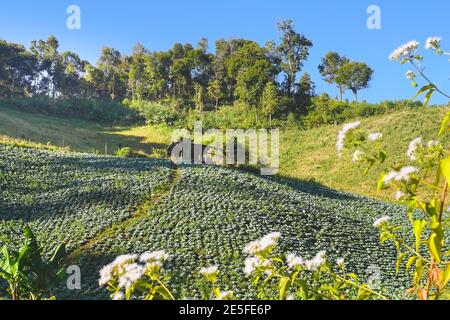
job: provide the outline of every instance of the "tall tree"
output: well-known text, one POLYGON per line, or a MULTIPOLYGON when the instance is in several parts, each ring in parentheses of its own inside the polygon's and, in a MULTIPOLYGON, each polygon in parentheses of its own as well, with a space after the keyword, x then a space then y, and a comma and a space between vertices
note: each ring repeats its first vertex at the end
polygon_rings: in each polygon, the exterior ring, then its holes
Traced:
POLYGON ((343 94, 345 90, 345 85, 344 80, 339 76, 339 72, 342 67, 346 64, 350 62, 350 60, 344 56, 339 55, 337 52, 328 52, 322 59, 321 63, 318 68, 320 73, 325 81, 331 84, 335 84, 339 90, 340 98, 341 102, 343 98, 343 94))
POLYGON ((214 79, 216 80, 211 81, 208 86, 208 95, 214 100, 215 104, 215 111, 217 114, 218 109, 219 101, 222 95, 222 90, 220 81, 218 79, 214 79))
POLYGON ((120 52, 112 48, 108 47, 104 47, 102 50, 101 55, 98 62, 98 68, 103 71, 107 87, 106 88, 107 92, 110 94, 111 100, 115 100, 117 96, 117 92, 119 76, 119 66, 121 62, 121 56, 120 52))
POLYGON ((285 75, 284 87, 288 96, 294 97, 295 91, 294 89, 298 72, 300 72, 303 67, 303 62, 308 59, 310 49, 313 45, 311 41, 304 36, 295 31, 294 26, 294 22, 291 20, 286 20, 278 23, 278 29, 282 32, 281 43, 278 47, 278 51, 281 61, 281 68, 285 75))
POLYGON ((276 84, 271 81, 266 84, 262 97, 262 102, 261 100, 262 108, 262 114, 269 117, 269 124, 271 127, 272 123, 272 118, 273 114, 277 111, 277 107, 279 106, 279 98, 276 84))
POLYGON ((355 101, 358 101, 358 91, 363 89, 368 88, 374 72, 366 63, 360 62, 350 62, 345 64, 344 64, 338 73, 343 82, 345 86, 353 92, 355 96, 355 101))

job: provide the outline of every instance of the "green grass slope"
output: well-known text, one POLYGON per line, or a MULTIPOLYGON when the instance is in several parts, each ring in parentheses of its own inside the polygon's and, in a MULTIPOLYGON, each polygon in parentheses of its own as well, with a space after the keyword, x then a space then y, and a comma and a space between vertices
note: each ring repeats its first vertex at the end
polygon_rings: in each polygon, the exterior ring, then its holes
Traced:
POLYGON ((164 148, 166 143, 166 135, 168 140, 170 140, 170 135, 156 128, 152 128, 151 134, 149 134, 147 127, 129 128, 121 127, 110 127, 76 119, 69 119, 27 112, 0 106, 0 143, 19 144, 33 144, 50 145, 56 147, 63 147, 80 152, 103 153, 113 154, 119 147, 129 146, 136 150, 141 150, 149 154, 151 153, 153 148, 164 148))
MULTIPOLYGON (((372 170, 368 176, 364 176, 362 168, 352 162, 352 152, 347 152, 338 160, 336 148, 337 135, 342 126, 326 126, 310 130, 301 130, 293 129, 285 131, 281 134, 281 166, 280 171, 281 175, 306 181, 311 181, 322 184, 334 189, 343 190, 365 195, 392 199, 392 195, 388 193, 376 193, 376 184, 381 170, 372 170)), ((362 119, 361 129, 367 132, 383 132, 383 143, 388 153, 388 160, 392 163, 403 164, 407 162, 406 152, 409 144, 412 140, 420 136, 426 141, 436 139, 436 134, 439 130, 441 123, 446 112, 450 111, 450 108, 439 107, 427 108, 422 108, 414 110, 410 109, 385 115, 362 119)), ((448 146, 449 134, 445 134, 440 140, 448 146)))
POLYGON ((61 240, 67 241, 71 252, 67 260, 67 264, 78 264, 81 268, 83 279, 81 292, 68 292, 62 287, 58 295, 63 298, 86 298, 105 297, 105 291, 97 288, 98 270, 122 253, 141 253, 148 250, 165 249, 172 257, 168 269, 173 272, 171 284, 176 293, 188 292, 190 296, 195 294, 199 268, 217 263, 221 269, 221 288, 234 290, 242 298, 254 297, 254 293, 243 273, 244 257, 242 251, 245 244, 269 232, 277 231, 282 233, 281 250, 311 257, 321 250, 326 250, 331 261, 344 256, 349 268, 364 277, 369 266, 380 267, 384 286, 391 292, 406 288, 406 281, 395 277, 395 249, 390 246, 381 246, 378 242, 378 232, 371 226, 377 217, 388 214, 400 220, 405 210, 401 207, 309 184, 278 178, 265 178, 241 171, 206 166, 173 168, 167 162, 149 159, 123 159, 94 155, 57 152, 7 146, 0 146, 0 232, 3 236, 0 243, 13 242, 22 223, 27 221, 36 230, 39 240, 47 247, 61 240))

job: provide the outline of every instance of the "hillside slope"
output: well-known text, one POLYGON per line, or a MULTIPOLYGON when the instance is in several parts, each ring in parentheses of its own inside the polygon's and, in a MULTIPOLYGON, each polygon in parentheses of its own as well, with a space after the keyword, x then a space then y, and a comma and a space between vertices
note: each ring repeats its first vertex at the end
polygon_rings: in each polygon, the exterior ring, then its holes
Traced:
MULTIPOLYGON (((281 175, 301 180, 315 182, 336 189, 372 196, 392 199, 392 195, 386 192, 376 193, 376 184, 381 170, 373 169, 366 177, 363 173, 363 168, 352 162, 352 153, 348 151, 339 160, 336 148, 337 135, 342 126, 325 126, 310 130, 302 130, 292 129, 283 132, 281 136, 281 166, 280 171, 281 175)), ((414 110, 410 109, 380 116, 362 119, 361 129, 368 133, 379 132, 383 133, 383 144, 388 153, 388 159, 391 163, 404 164, 407 160, 406 152, 411 141, 420 136, 424 141, 435 140, 445 113, 450 111, 450 108, 437 107, 426 109, 422 108, 414 110)), ((441 136, 441 141, 448 146, 450 134, 441 136)))
MULTIPOLYGON (((13 241, 22 222, 29 222, 36 231, 41 242, 47 247, 61 240, 68 241, 71 252, 67 262, 81 266, 83 276, 82 291, 77 293, 77 298, 104 297, 105 292, 97 287, 98 272, 101 266, 112 261, 115 256, 126 253, 139 253, 150 250, 165 249, 172 257, 169 268, 173 273, 171 285, 177 293, 195 292, 199 268, 216 263, 221 267, 221 287, 232 289, 241 297, 255 297, 243 273, 243 248, 246 243, 270 232, 282 232, 281 249, 285 252, 297 253, 309 258, 321 250, 326 250, 331 261, 344 256, 350 269, 365 277, 370 266, 380 267, 385 286, 392 293, 407 286, 406 281, 395 277, 395 251, 393 247, 378 245, 378 231, 371 225, 377 217, 388 214, 399 221, 405 210, 401 207, 308 184, 276 178, 266 178, 239 171, 207 166, 173 168, 165 161, 142 159, 138 160, 38 150, 5 146, 0 146, 0 234, 4 235, 0 243, 13 241)), ((73 298, 75 293, 60 289, 60 297, 73 298)))
MULTIPOLYGON (((171 128, 148 126, 128 128, 110 128, 78 120, 70 120, 12 110, 0 107, 0 141, 8 141, 12 138, 44 144, 50 143, 56 146, 65 146, 75 151, 105 153, 105 144, 108 144, 108 153, 112 154, 117 148, 125 146, 151 153, 153 148, 165 148, 171 141, 171 128)), ((283 130, 281 134, 281 161, 280 174, 286 177, 309 182, 314 182, 335 189, 386 199, 390 199, 391 195, 387 193, 376 193, 376 183, 380 170, 374 170, 367 176, 362 175, 360 168, 351 161, 352 157, 351 153, 347 152, 342 159, 338 159, 335 145, 338 132, 342 126, 326 126, 310 130, 294 129, 283 130)), ((387 150, 391 161, 401 163, 406 160, 406 152, 409 142, 418 136, 422 136, 426 140, 434 139, 442 118, 450 108, 432 108, 415 110, 409 109, 380 116, 362 119, 362 128, 368 132, 382 132, 387 150)), ((443 137, 443 141, 448 141, 448 135, 443 137)))

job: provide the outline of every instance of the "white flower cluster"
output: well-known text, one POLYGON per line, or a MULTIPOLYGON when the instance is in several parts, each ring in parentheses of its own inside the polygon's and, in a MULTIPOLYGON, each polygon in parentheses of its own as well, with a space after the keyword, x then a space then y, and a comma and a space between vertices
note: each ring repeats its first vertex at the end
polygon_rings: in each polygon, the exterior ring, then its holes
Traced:
POLYGON ((408 182, 410 179, 411 174, 415 173, 419 170, 418 169, 412 166, 407 166, 402 168, 398 171, 392 171, 387 174, 384 179, 384 183, 387 184, 394 180, 399 182, 401 181, 408 182))
POLYGON ((417 160, 416 156, 416 152, 419 147, 422 146, 422 139, 423 138, 419 137, 410 142, 407 152, 407 155, 410 160, 413 161, 417 160))
POLYGON ((358 162, 362 160, 364 153, 364 152, 360 150, 356 150, 353 155, 353 162, 358 162))
POLYGON ((278 232, 274 232, 265 236, 258 240, 251 242, 244 247, 244 253, 250 255, 245 261, 244 272, 247 276, 253 273, 259 268, 266 268, 270 266, 270 261, 266 259, 262 259, 256 255, 263 253, 267 250, 276 246, 282 235, 278 232))
POLYGON ((273 247, 277 244, 279 239, 282 235, 278 232, 274 232, 269 234, 258 240, 251 242, 245 246, 244 251, 244 253, 252 255, 255 255, 261 253, 265 251, 269 248, 273 247))
POLYGON ((415 73, 413 71, 409 70, 410 71, 407 71, 406 75, 405 75, 407 79, 413 81, 416 77, 415 73))
POLYGON ((429 49, 438 50, 440 49, 441 45, 442 38, 438 37, 429 37, 426 41, 425 48, 429 50, 429 49))
POLYGON ((383 134, 378 132, 377 133, 373 133, 369 134, 368 139, 370 140, 368 141, 374 142, 382 138, 383 136, 383 134))
POLYGON ((414 52, 415 53, 419 46, 419 42, 418 42, 414 40, 404 44, 398 48, 393 52, 392 53, 389 58, 394 61, 399 60, 403 58, 408 58, 412 56, 414 52))
POLYGON ((382 217, 376 220, 373 225, 374 225, 374 227, 378 228, 387 223, 392 219, 388 216, 383 216, 385 217, 382 217))
POLYGON ((344 147, 345 138, 348 132, 355 129, 360 126, 361 122, 359 121, 351 123, 345 125, 339 133, 338 135, 338 139, 336 145, 339 155, 340 156, 342 155, 342 151, 344 147))
POLYGON ((208 267, 205 267, 200 269, 200 274, 204 275, 206 277, 210 276, 215 275, 218 273, 218 266, 212 266, 208 267))
POLYGON ((294 269, 292 268, 300 267, 304 268, 307 270, 311 271, 315 271, 319 269, 326 261, 326 252, 324 251, 320 251, 315 257, 310 260, 305 260, 301 257, 293 254, 289 254, 286 258, 289 268, 294 269))
MULTIPOLYGON (((117 281, 117 284, 120 289, 128 289, 140 279, 144 276, 147 270, 157 268, 158 271, 162 266, 164 261, 168 260, 169 256, 163 251, 157 251, 153 252, 148 252, 144 253, 139 256, 134 254, 123 255, 118 257, 111 263, 103 267, 100 271, 99 285, 104 286, 109 284, 113 281, 117 281)), ((113 299, 120 300, 124 297, 120 291, 114 294, 113 299)))
POLYGON ((220 291, 219 296, 215 299, 218 300, 230 300, 234 299, 234 295, 233 291, 220 291))

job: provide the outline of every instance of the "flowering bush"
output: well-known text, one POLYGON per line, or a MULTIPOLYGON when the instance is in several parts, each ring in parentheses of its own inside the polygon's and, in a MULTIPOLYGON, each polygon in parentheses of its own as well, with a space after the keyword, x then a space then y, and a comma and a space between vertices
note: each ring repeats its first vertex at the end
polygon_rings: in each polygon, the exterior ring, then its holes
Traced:
POLYGON ((106 286, 111 293, 111 298, 115 300, 129 300, 136 297, 142 298, 144 300, 152 300, 156 299, 173 300, 174 297, 165 284, 169 281, 169 277, 163 268, 163 263, 170 257, 163 251, 156 251, 149 253, 144 253, 140 255, 123 255, 116 258, 111 264, 107 265, 101 269, 99 284, 102 286, 106 286))
MULTIPOLYGON (((355 131, 361 125, 358 123, 348 124, 339 133, 337 145, 338 153, 342 154, 344 144, 354 149, 353 161, 366 163, 366 173, 376 164, 383 166, 384 170, 378 181, 378 189, 392 189, 397 200, 401 201, 407 205, 407 217, 412 232, 406 233, 404 222, 393 222, 389 216, 381 217, 374 222, 374 226, 380 230, 380 239, 382 243, 389 241, 393 242, 398 252, 396 267, 398 273, 402 265, 406 262, 406 272, 413 268, 411 288, 407 292, 414 294, 420 299, 450 299, 450 290, 448 284, 450 280, 450 263, 448 259, 450 252, 445 242, 445 238, 449 236, 448 225, 450 221, 447 208, 450 177, 450 160, 449 153, 440 141, 434 140, 425 143, 421 137, 413 139, 405 153, 409 162, 401 165, 389 162, 387 154, 383 149, 381 132, 368 135, 355 131)), ((434 92, 438 92, 445 96, 450 98, 425 75, 420 64, 423 59, 417 52, 419 45, 418 41, 411 41, 397 49, 389 56, 393 60, 397 60, 404 64, 409 62, 428 83, 420 89, 417 95, 425 93, 424 105, 427 105, 430 98, 434 92)), ((450 55, 441 49, 441 38, 433 37, 426 41, 426 49, 432 49, 439 55, 450 55)), ((439 139, 450 123, 450 112, 445 118, 437 135, 439 139)), ((412 71, 407 71, 407 78, 413 82, 413 86, 417 87, 416 74, 412 71)))
MULTIPOLYGON (((366 299, 372 296, 385 299, 385 297, 371 289, 367 284, 361 284, 355 274, 346 274, 345 269, 345 263, 343 258, 337 260, 338 271, 334 272, 331 265, 326 260, 326 254, 323 250, 310 260, 305 260, 301 257, 290 253, 287 257, 274 255, 277 244, 281 234, 276 232, 269 234, 258 240, 251 242, 245 246, 244 251, 248 256, 243 271, 257 288, 258 292, 258 298, 272 300, 292 300, 296 299, 307 300, 330 299, 340 300, 353 298, 360 299, 366 299)), ((146 300, 161 299, 175 299, 166 285, 170 278, 163 268, 163 262, 169 258, 163 250, 139 255, 125 255, 117 257, 111 264, 107 265, 101 269, 99 284, 107 287, 111 294, 112 299, 117 300, 137 298, 146 300)), ((202 300, 232 300, 237 299, 232 291, 221 291, 217 286, 219 266, 202 267, 199 272, 203 279, 205 285, 202 291, 202 300)))

